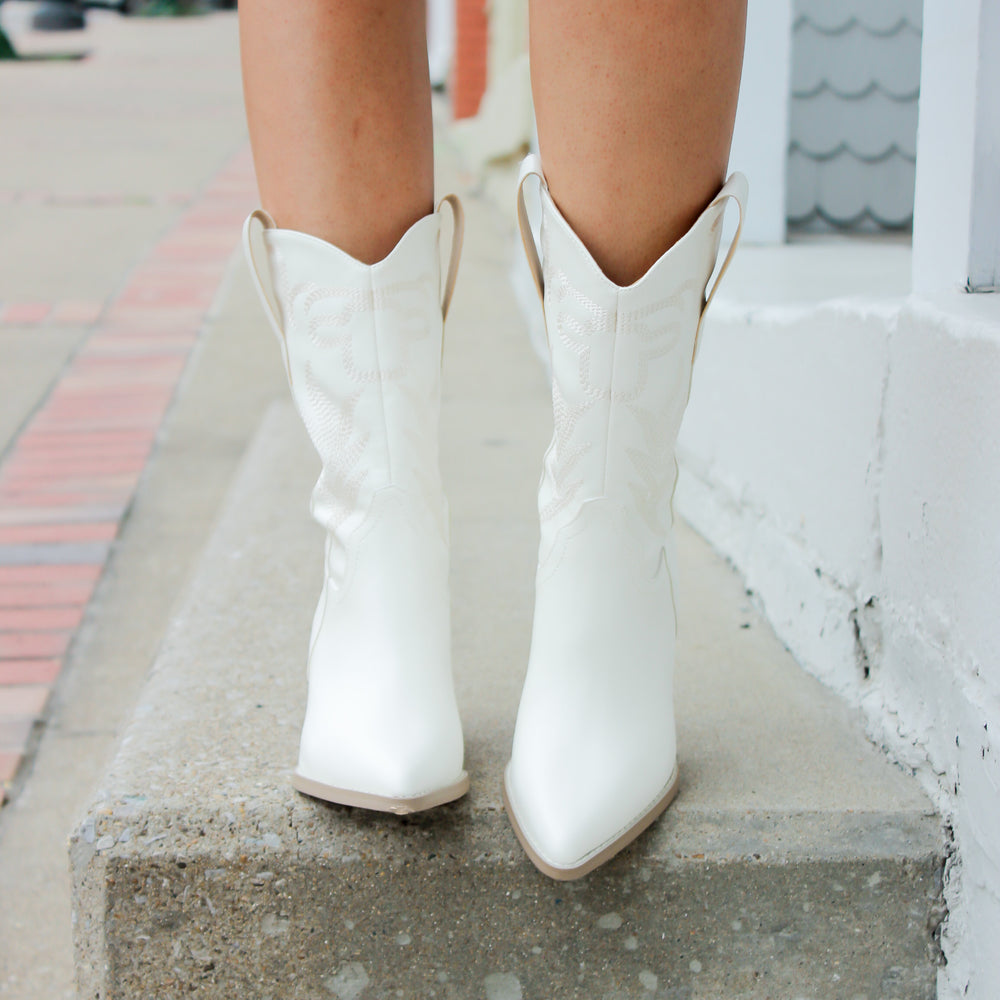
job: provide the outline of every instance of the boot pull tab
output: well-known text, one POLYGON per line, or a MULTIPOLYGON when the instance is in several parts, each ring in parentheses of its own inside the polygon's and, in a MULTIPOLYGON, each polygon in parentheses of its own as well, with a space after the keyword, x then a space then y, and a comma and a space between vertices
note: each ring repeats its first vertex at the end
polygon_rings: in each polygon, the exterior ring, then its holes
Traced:
POLYGON ((453 230, 449 262, 445 279, 441 306, 442 312, 442 321, 446 320, 454 292, 459 266, 464 237, 464 210, 460 200, 456 195, 450 194, 443 197, 437 206, 438 213, 446 202, 450 206, 453 220, 453 230))
POLYGON ((291 385, 291 372, 288 360, 287 344, 278 304, 270 277, 270 268, 267 261, 267 252, 263 237, 263 231, 276 228, 274 220, 266 211, 259 209, 250 214, 244 224, 242 236, 243 248, 253 282, 268 319, 281 347, 283 361, 288 379, 291 385))
POLYGON ((707 311, 731 262, 739 242, 745 217, 746 206, 748 195, 748 183, 745 175, 734 171, 708 207, 722 207, 718 221, 720 225, 726 202, 730 198, 736 201, 739 214, 737 228, 726 255, 702 307, 696 332, 693 357, 696 357, 702 328, 707 311))
POLYGON ((526 257, 539 296, 544 302, 544 281, 541 263, 533 235, 524 196, 524 185, 528 177, 532 175, 537 176, 541 185, 546 183, 542 171, 539 157, 533 153, 526 156, 522 162, 520 169, 517 188, 517 213, 519 228, 526 257))

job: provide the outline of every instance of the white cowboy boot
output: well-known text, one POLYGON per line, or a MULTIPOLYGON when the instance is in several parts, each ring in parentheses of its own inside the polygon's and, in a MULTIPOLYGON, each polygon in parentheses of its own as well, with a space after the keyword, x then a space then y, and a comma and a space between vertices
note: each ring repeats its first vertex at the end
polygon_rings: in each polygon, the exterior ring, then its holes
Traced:
POLYGON ((414 223, 386 259, 369 267, 316 237, 277 228, 266 212, 253 212, 244 226, 244 247, 261 300, 279 338, 294 401, 323 464, 310 509, 326 533, 324 584, 313 622, 308 661, 308 701, 293 785, 300 791, 333 802, 402 814, 426 809, 462 796, 470 783, 463 767, 463 739, 453 686, 450 653, 448 514, 438 466, 438 429, 443 321, 452 293, 462 238, 462 209, 454 196, 447 199, 456 219, 451 262, 440 302, 439 211, 414 223))
MULTIPOLYGON (((688 232, 637 281, 625 288, 613 284, 601 271, 550 198, 537 157, 529 156, 522 166, 517 209, 525 249, 542 298, 551 360, 555 434, 546 455, 539 497, 541 533, 531 651, 504 786, 505 806, 523 847, 540 870, 556 879, 577 879, 612 857, 649 825, 667 806, 678 789, 673 693, 675 624, 672 496, 676 480, 675 442, 688 396, 698 331, 719 279, 706 299, 707 284, 717 259, 724 210, 729 197, 738 201, 741 224, 747 188, 744 175, 734 174, 688 232), (532 173, 541 180, 541 264, 528 224, 522 186, 532 173)), ((729 267, 735 239, 718 277, 729 267)))

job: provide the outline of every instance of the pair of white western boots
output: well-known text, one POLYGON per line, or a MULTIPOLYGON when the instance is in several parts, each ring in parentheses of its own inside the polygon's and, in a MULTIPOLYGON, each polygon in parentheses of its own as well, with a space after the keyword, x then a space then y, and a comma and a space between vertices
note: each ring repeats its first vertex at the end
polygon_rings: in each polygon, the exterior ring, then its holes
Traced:
MULTIPOLYGON (((522 165, 517 209, 528 259, 542 298, 550 352, 555 433, 545 458, 539 497, 541 535, 530 659, 503 789, 506 808, 521 843, 538 869, 557 879, 579 878, 619 852, 664 810, 678 789, 673 693, 675 619, 672 496, 676 478, 675 449, 702 318, 735 247, 735 240, 709 295, 705 292, 718 255, 722 217, 729 197, 743 210, 747 182, 735 173, 685 235, 635 283, 623 289, 606 278, 554 205, 535 156, 522 165), (522 187, 530 174, 542 185, 541 258, 532 240, 522 187)), ((462 214, 457 198, 449 197, 456 230, 442 295, 439 256, 440 210, 414 224, 387 258, 369 267, 314 236, 278 229, 264 212, 253 212, 244 229, 244 246, 257 287, 280 342, 293 398, 323 464, 310 509, 326 532, 325 577, 309 644, 307 705, 294 786, 327 801, 404 814, 458 799, 469 787, 450 659, 448 511, 439 473, 437 441, 443 328, 461 252, 462 214)))

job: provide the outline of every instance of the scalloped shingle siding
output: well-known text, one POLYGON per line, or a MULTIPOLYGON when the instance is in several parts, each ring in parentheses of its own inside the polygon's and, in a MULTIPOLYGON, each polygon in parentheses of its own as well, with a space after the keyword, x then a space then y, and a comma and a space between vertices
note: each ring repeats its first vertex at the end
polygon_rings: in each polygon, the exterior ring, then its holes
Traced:
POLYGON ((833 228, 859 231, 902 230, 912 227, 922 14, 921 0, 796 0, 793 26, 789 156, 788 161, 787 212, 790 227, 802 231, 821 231, 833 228))

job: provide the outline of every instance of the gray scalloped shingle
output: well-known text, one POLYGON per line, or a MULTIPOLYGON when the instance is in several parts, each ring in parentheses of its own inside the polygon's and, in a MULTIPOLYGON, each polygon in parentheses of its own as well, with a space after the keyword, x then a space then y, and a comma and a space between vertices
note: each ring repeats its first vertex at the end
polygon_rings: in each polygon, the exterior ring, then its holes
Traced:
POLYGON ((905 227, 912 223, 922 12, 921 0, 796 0, 792 45, 792 89, 790 104, 787 209, 790 224, 800 228, 841 228, 867 230, 905 227))
POLYGON ((874 35, 854 27, 840 34, 826 35, 817 32, 811 23, 807 22, 795 33, 792 64, 792 95, 803 99, 825 87, 846 98, 858 98, 873 89, 881 89, 896 99, 915 100, 919 90, 921 35, 919 31, 908 25, 888 36, 874 35))
POLYGON ((853 21, 865 27, 868 31, 882 33, 892 31, 900 21, 907 21, 919 30, 922 26, 923 0, 795 0, 794 10, 796 26, 803 21, 810 21, 818 28, 826 32, 842 31, 853 21))
POLYGON ((787 211, 790 224, 797 227, 822 228, 827 226, 865 230, 906 228, 912 224, 915 162, 894 154, 877 163, 861 162, 846 152, 827 160, 814 160, 793 149, 788 160, 789 183, 787 211))
POLYGON ((861 99, 842 99, 832 90, 825 90, 807 99, 793 98, 790 110, 790 147, 818 159, 825 159, 846 147, 859 159, 874 161, 882 159, 895 148, 905 156, 914 159, 917 121, 917 101, 898 102, 888 97, 881 91, 873 91, 861 99))

